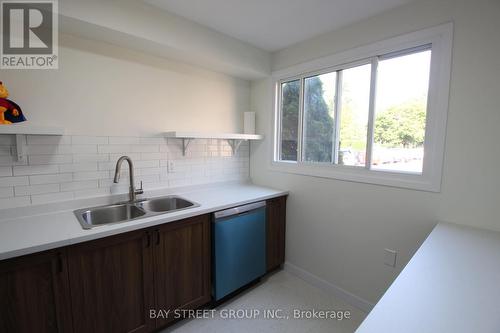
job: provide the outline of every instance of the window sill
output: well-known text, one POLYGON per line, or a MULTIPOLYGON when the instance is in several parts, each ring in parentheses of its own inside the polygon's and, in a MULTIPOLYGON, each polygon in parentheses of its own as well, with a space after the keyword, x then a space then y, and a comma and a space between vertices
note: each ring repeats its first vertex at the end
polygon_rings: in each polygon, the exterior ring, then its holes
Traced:
POLYGON ((280 172, 323 178, 386 186, 416 190, 432 192, 440 192, 440 182, 437 178, 433 180, 431 176, 425 174, 400 173, 387 171, 369 170, 360 167, 356 167, 333 165, 326 165, 310 163, 299 163, 291 162, 273 161, 270 165, 270 170, 280 172))

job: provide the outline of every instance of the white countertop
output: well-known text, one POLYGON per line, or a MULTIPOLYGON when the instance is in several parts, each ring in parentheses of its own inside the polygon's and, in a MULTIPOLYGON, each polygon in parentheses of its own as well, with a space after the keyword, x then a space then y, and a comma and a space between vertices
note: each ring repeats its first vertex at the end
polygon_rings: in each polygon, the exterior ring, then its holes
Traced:
POLYGON ((465 333, 476 332, 487 333, 500 332, 500 232, 468 227, 447 223, 439 223, 358 329, 355 333, 389 333, 393 332, 418 333, 465 333))
MULTIPOLYGON (((231 184, 219 184, 211 186, 183 188, 177 189, 173 192, 169 190, 154 192, 156 196, 168 194, 176 194, 201 205, 197 207, 112 225, 101 226, 88 230, 84 230, 74 215, 73 210, 77 208, 86 208, 97 204, 87 205, 82 200, 82 206, 75 207, 75 203, 65 208, 54 211, 54 206, 47 205, 47 212, 40 208, 35 209, 36 214, 31 213, 22 217, 23 211, 34 211, 30 208, 19 208, 12 213, 6 211, 3 215, 9 218, 0 219, 0 260, 42 251, 100 238, 129 231, 140 229, 197 215, 208 213, 248 203, 288 194, 289 192, 257 186, 250 184, 233 183, 231 184)), ((64 203, 56 207, 65 207, 64 203)))

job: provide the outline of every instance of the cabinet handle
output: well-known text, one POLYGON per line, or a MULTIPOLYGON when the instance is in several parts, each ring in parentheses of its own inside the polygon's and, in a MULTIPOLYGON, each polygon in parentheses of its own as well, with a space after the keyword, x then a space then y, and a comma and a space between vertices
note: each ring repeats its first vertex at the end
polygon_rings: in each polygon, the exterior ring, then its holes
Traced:
POLYGON ((160 243, 160 233, 157 229, 156 231, 157 236, 156 241, 156 245, 159 245, 160 243))

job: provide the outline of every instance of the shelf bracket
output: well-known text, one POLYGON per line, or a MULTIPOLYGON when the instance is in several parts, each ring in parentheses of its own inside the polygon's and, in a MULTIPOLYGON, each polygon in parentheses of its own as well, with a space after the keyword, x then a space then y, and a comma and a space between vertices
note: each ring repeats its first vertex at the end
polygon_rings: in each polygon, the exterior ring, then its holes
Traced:
POLYGON ((233 154, 234 155, 236 154, 239 148, 243 141, 246 141, 242 139, 227 139, 228 144, 231 146, 233 154))
POLYGON ((16 151, 17 161, 20 162, 25 160, 26 156, 26 135, 22 134, 15 134, 16 151))
POLYGON ((182 153, 184 157, 186 155, 186 151, 192 139, 188 138, 183 138, 181 139, 182 141, 182 153))

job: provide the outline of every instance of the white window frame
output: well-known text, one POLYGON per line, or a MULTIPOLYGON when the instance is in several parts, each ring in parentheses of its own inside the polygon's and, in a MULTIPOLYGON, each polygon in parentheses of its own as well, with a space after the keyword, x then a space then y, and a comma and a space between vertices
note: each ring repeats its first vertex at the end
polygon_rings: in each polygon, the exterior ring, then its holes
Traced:
MULTIPOLYGON (((269 166, 271 170, 296 174, 397 187, 435 192, 439 192, 441 187, 441 179, 444 155, 451 69, 453 26, 451 22, 445 24, 399 36, 297 65, 281 70, 272 72, 274 117, 273 138, 270 155, 271 161, 269 166), (281 125, 280 94, 280 83, 291 80, 333 71, 344 68, 351 65, 372 63, 372 78, 370 94, 375 94, 374 85, 375 76, 373 72, 377 66, 377 57, 392 53, 421 47, 430 44, 432 49, 424 147, 425 154, 422 173, 395 172, 327 163, 319 163, 303 161, 298 150, 298 161, 280 161, 280 129, 281 125)), ((300 102, 298 138, 298 145, 302 145, 303 106, 300 102)), ((370 155, 373 137, 368 137, 367 156, 370 155)), ((374 117, 374 105, 370 105, 369 117, 374 117)), ((368 135, 373 132, 369 128, 368 135)), ((374 98, 369 100, 373 104, 374 98)), ((370 162, 368 157, 366 164, 370 162)), ((368 123, 373 125, 373 121, 368 123)))

